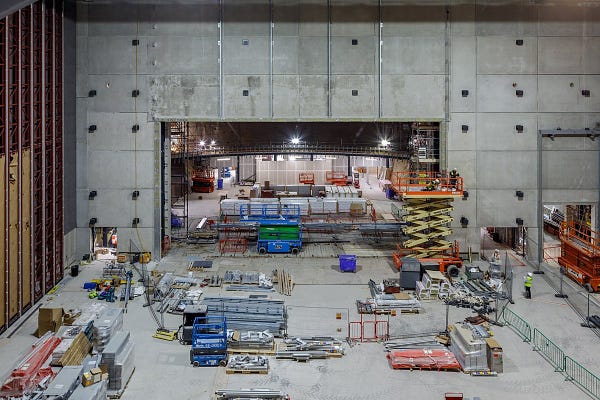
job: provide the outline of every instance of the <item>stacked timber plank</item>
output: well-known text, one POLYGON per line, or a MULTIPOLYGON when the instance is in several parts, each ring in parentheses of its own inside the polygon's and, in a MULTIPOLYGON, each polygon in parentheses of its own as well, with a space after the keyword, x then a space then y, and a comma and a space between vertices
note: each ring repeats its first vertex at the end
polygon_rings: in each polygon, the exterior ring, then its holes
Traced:
POLYGON ((80 365, 89 353, 92 347, 93 346, 84 332, 79 332, 74 339, 64 339, 52 354, 51 365, 56 366, 67 366, 80 365))

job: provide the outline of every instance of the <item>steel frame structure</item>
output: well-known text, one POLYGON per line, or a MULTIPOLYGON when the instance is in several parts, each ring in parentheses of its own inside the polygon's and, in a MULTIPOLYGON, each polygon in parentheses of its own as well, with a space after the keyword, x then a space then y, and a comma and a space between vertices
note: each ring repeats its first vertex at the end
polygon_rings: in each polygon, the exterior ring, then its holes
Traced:
POLYGON ((0 245, 0 332, 4 330, 61 280, 63 276, 63 121, 62 90, 63 40, 62 34, 63 14, 62 0, 41 0, 0 19, 0 158, 4 167, 2 185, 0 230, 3 234, 0 245))

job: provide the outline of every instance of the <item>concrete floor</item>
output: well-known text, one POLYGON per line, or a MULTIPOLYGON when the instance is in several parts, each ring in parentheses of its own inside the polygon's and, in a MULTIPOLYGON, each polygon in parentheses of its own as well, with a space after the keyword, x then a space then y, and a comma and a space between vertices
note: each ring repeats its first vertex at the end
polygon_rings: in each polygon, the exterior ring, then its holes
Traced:
MULTIPOLYGON (((215 389, 261 387, 284 390, 294 399, 335 400, 361 400, 402 398, 419 399, 444 399, 444 392, 461 392, 468 398, 495 399, 584 399, 588 396, 557 372, 537 353, 508 327, 494 327, 495 336, 504 349, 504 373, 496 377, 475 377, 457 372, 407 371, 390 369, 381 343, 363 343, 347 349, 344 358, 312 361, 304 363, 271 358, 271 369, 268 375, 226 375, 223 368, 193 368, 189 362, 189 346, 153 339, 152 335, 157 327, 140 297, 130 303, 124 321, 124 329, 130 330, 136 345, 136 368, 122 400, 173 399, 212 399, 215 389)), ((187 275, 186 265, 190 256, 213 258, 214 264, 211 272, 195 272, 196 277, 209 276, 229 269, 254 270, 269 273, 276 268, 284 268, 293 275, 296 285, 290 298, 273 293, 273 298, 283 298, 289 308, 289 335, 346 335, 347 320, 358 321, 354 301, 371 296, 367 285, 369 279, 380 280, 397 275, 387 251, 374 250, 358 259, 358 272, 342 273, 338 271, 336 255, 356 248, 360 244, 308 246, 298 257, 285 255, 253 257, 231 256, 215 257, 215 245, 192 246, 175 243, 173 248, 159 264, 159 269, 187 275), (341 321, 334 318, 337 312, 344 314, 341 321), (317 257, 315 248, 326 256, 317 257)), ((596 374, 600 374, 600 361, 597 356, 600 340, 591 332, 579 326, 580 320, 565 301, 554 297, 555 292, 539 275, 534 277, 533 300, 523 300, 520 284, 529 267, 516 266, 513 309, 563 348, 571 356, 596 374)), ((444 330, 445 308, 440 301, 424 302, 424 312, 420 314, 404 314, 389 318, 391 336, 444 330)), ((0 376, 6 375, 35 339, 32 335, 37 325, 37 316, 34 312, 21 326, 13 327, 0 336, 0 376)), ((43 300, 42 306, 55 305, 67 308, 79 307, 91 302, 82 288, 83 282, 101 275, 103 263, 97 261, 83 267, 78 277, 66 279, 61 290, 43 300)), ((468 310, 450 308, 450 322, 460 321, 471 314, 468 310)), ((165 325, 175 330, 180 323, 180 317, 165 314, 165 325)), ((206 287, 205 295, 233 295, 223 289, 206 287)), ((121 307, 119 301, 110 306, 121 307)), ((379 192, 375 185, 372 191, 379 192)))

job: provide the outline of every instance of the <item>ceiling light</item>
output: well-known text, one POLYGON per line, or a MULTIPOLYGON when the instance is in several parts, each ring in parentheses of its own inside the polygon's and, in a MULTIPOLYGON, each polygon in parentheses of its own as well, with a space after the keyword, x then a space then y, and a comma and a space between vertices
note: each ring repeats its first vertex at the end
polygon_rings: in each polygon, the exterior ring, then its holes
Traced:
POLYGON ((220 161, 230 161, 230 158, 218 158, 215 160, 220 161))
POLYGON ((293 139, 292 137, 291 143, 294 144, 298 144, 300 143, 300 139, 298 137, 294 137, 293 139))
POLYGON ((215 140, 211 140, 210 144, 212 145, 210 146, 214 146, 216 144, 215 140))
POLYGON ((200 146, 204 146, 205 144, 206 143, 202 140, 199 142, 200 146))
POLYGON ((381 141, 381 145, 385 147, 389 146, 390 144, 390 142, 386 139, 382 139, 381 141))

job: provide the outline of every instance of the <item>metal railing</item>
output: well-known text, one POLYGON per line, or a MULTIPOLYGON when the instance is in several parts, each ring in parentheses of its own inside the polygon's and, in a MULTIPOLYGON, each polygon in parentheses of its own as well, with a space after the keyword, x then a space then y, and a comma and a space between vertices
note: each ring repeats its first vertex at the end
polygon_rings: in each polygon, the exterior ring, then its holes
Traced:
POLYGON ((540 331, 536 327, 533 332, 533 339, 532 343, 534 351, 540 352, 555 368, 555 372, 561 372, 565 371, 565 355, 563 351, 554 343, 540 331))
POLYGON ((587 394, 592 398, 600 400, 600 377, 587 369, 572 358, 565 355, 564 351, 547 337, 539 330, 535 328, 532 335, 530 324, 508 308, 504 308, 501 316, 505 323, 527 342, 531 342, 533 346, 533 350, 538 352, 554 367, 556 372, 559 372, 565 375, 565 379, 574 383, 587 394))
POLYGON ((593 398, 600 399, 600 378, 591 372, 576 361, 571 358, 572 357, 565 356, 564 361, 565 369, 564 371, 567 376, 567 379, 573 382, 593 398))
POLYGON ((503 309, 502 318, 506 324, 509 326, 522 337, 524 342, 531 342, 532 337, 532 333, 531 326, 525 320, 515 313, 507 307, 503 309))

